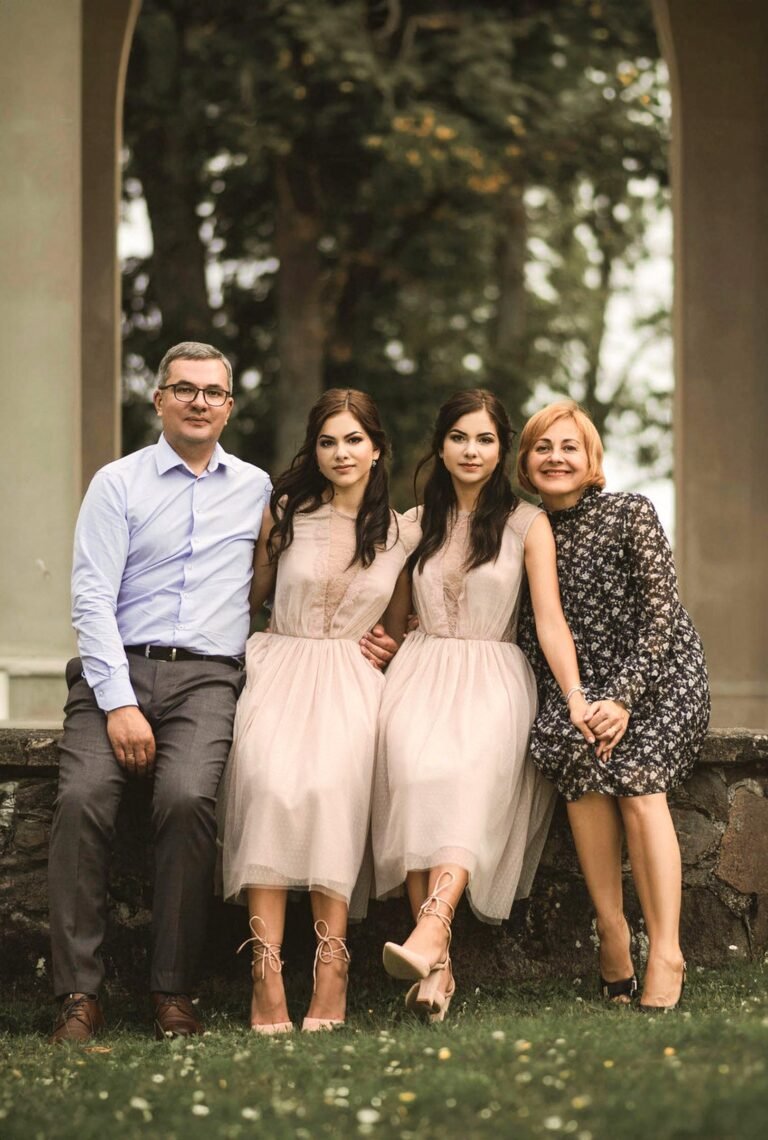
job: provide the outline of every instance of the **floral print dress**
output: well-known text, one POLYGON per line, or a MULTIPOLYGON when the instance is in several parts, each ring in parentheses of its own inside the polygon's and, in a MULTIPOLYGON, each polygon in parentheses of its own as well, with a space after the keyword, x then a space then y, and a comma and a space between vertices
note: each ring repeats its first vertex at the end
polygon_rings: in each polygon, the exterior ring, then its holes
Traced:
POLYGON ((708 725, 710 706, 706 667, 701 641, 679 598, 671 548, 651 502, 640 494, 606 493, 589 486, 574 507, 549 513, 557 548, 557 564, 563 608, 574 638, 586 699, 620 699, 631 710, 627 731, 607 762, 597 760, 594 750, 571 724, 563 697, 538 645, 529 599, 522 609, 519 643, 532 663, 538 681, 539 711, 533 727, 530 748, 535 763, 569 801, 590 792, 629 797, 664 792, 685 780, 693 769, 708 725))

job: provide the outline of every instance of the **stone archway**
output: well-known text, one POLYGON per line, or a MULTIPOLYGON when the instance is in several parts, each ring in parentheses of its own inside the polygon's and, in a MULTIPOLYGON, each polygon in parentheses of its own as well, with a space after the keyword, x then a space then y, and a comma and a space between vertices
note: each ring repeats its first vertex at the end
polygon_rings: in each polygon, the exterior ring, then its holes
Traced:
MULTIPOLYGON (((4 350, 5 494, 0 499, 4 559, 0 565, 0 720, 60 721, 63 662, 74 646, 69 621, 69 570, 72 530, 83 488, 96 468, 118 454, 119 326, 116 234, 122 93, 126 59, 141 0, 6 0, 0 8, 0 105, 12 111, 0 141, 0 243, 8 269, 0 285, 0 328, 4 350)), ((768 502, 761 471, 763 437, 768 433, 768 331, 763 300, 768 289, 768 122, 763 115, 768 79, 763 63, 768 45, 768 9, 761 0, 724 5, 717 0, 651 0, 672 80, 676 295, 676 476, 678 507, 678 559, 683 597, 703 635, 711 665, 715 724, 768 727, 768 502)))

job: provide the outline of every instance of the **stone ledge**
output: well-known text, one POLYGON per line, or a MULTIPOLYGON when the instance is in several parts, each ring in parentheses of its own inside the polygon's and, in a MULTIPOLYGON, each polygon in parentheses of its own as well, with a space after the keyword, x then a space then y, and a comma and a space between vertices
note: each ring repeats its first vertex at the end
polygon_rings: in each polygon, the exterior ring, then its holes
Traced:
MULTIPOLYGON (((737 729, 711 731, 700 763, 690 779, 669 797, 683 857, 682 943, 689 960, 703 966, 719 966, 735 958, 759 960, 768 950, 768 733, 737 729)), ((0 984, 46 986, 48 969, 47 896, 48 837, 56 789, 58 730, 0 726, 0 984)), ((581 976, 596 970, 595 938, 590 905, 574 851, 563 803, 557 809, 530 899, 515 903, 510 920, 495 928, 482 925, 462 905, 457 916, 454 947, 457 971, 480 985, 551 975, 581 976)), ((108 978, 133 987, 145 982, 151 903, 151 854, 149 828, 149 783, 129 782, 121 806, 110 883, 108 931, 104 949, 108 978)), ((406 936, 409 922, 403 900, 371 904, 368 920, 349 931, 359 981, 378 975, 382 941, 406 936)), ((214 900, 205 960, 207 978, 231 978, 235 965, 233 951, 246 935, 244 909, 214 900)), ((290 908, 285 950, 288 970, 311 958, 311 927, 306 897, 290 908)), ((626 911, 634 934, 634 951, 639 964, 647 944, 629 868, 625 866, 626 911)), ((237 973, 244 985, 246 963, 237 973)))
MULTIPOLYGON (((46 777, 58 767, 57 743, 61 735, 60 729, 25 728, 20 726, 6 727, 0 725, 0 782, 9 769, 22 769, 28 777, 46 777)), ((768 731, 737 728, 712 730, 707 735, 700 760, 700 765, 723 767, 732 767, 745 764, 768 767, 768 731)))

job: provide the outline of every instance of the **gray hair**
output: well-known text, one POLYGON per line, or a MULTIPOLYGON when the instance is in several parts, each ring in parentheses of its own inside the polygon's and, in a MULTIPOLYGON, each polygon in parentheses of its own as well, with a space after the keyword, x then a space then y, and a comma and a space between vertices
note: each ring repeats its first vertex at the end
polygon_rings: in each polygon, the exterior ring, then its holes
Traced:
POLYGON ((212 359, 221 361, 225 366, 230 394, 233 388, 233 370, 230 362, 223 353, 211 345, 200 342, 188 341, 179 343, 168 350, 163 357, 158 368, 157 379, 158 388, 162 387, 167 383, 171 365, 175 360, 205 360, 212 359))

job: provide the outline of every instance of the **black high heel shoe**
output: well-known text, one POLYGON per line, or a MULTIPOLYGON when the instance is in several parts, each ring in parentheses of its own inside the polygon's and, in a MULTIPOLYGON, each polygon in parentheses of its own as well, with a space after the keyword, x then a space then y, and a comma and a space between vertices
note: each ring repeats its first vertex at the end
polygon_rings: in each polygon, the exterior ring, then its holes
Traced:
POLYGON ((609 1001, 613 1001, 618 998, 626 996, 630 1003, 637 997, 638 989, 638 980, 635 973, 631 977, 613 982, 608 982, 600 975, 600 992, 602 997, 609 1001))
POLYGON ((660 1006, 650 1005, 639 1002, 637 1008, 640 1012, 649 1014, 658 1013, 664 1013, 676 1010, 680 1008, 682 1003, 686 982, 687 974, 687 964, 684 960, 682 970, 682 975, 680 991, 676 1002, 668 1006, 660 1006))
MULTIPOLYGON (((613 1001, 617 1004, 630 1004, 637 997, 638 989, 638 982, 637 975, 633 972, 630 977, 612 982, 607 981, 600 974, 600 994, 606 1001, 613 1001), (629 1003, 616 1002, 616 998, 628 997, 629 1003)), ((631 959, 632 936, 630 930, 629 943, 629 950, 631 959)))

